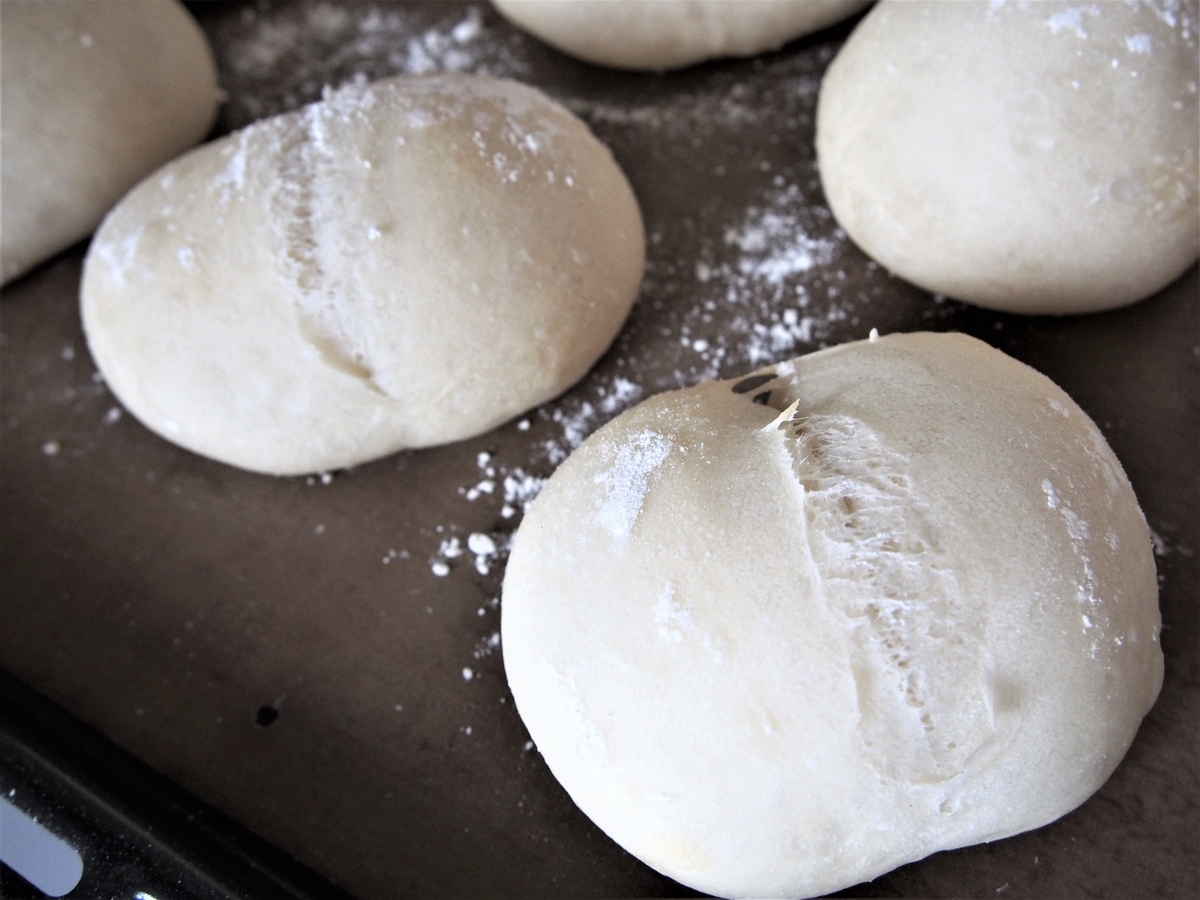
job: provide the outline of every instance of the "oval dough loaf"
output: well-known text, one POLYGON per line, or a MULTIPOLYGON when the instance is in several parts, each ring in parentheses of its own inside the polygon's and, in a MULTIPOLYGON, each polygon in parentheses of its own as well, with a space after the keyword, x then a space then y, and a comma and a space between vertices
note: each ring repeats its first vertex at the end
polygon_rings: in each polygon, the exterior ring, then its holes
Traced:
POLYGON ((548 766, 584 812, 626 849, 676 880, 720 896, 795 897, 829 893, 943 849, 995 839, 1040 826, 1076 807, 1111 774, 1159 692, 1163 673, 1155 566, 1147 526, 1121 467, 1093 422, 1050 380, 972 337, 912 333, 835 347, 732 381, 712 382, 649 399, 598 431, 555 472, 518 530, 503 585, 502 628, 505 668, 520 713, 548 766))
POLYGON ((5 0, 0 21, 0 47, 3 123, 0 152, 2 207, 0 211, 0 272, 5 283, 89 234, 130 186, 203 138, 214 122, 218 101, 215 67, 203 32, 176 0, 131 3, 124 0, 5 0))
POLYGON ((492 0, 499 11, 511 21, 561 51, 593 63, 627 69, 662 70, 678 68, 718 57, 744 57, 781 47, 785 43, 833 24, 865 8, 871 0, 694 0, 606 0, 602 2, 581 2, 577 0, 492 0))
POLYGON ((254 125, 178 159, 140 185, 107 218, 88 253, 82 291, 83 318, 90 348, 109 386, 137 417, 160 435, 204 455, 252 470, 289 475, 354 465, 403 448, 433 445, 479 434, 564 390, 582 376, 610 344, 631 308, 644 267, 643 228, 635 196, 609 151, 574 116, 531 87, 481 76, 402 77, 341 89, 317 104, 254 125))
POLYGON ((1200 140, 1196 3, 954 3, 881 1, 861 22, 828 69, 820 92, 816 141, 822 184, 837 221, 863 250, 897 274, 923 287, 990 308, 1019 313, 1080 313, 1120 306, 1148 296, 1175 279, 1196 259, 1200 241, 1197 144, 1200 140))

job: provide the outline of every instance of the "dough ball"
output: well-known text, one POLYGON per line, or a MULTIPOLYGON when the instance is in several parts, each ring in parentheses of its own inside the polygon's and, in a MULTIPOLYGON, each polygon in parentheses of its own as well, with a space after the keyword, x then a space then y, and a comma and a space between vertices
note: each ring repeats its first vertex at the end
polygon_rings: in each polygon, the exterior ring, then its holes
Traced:
POLYGON ((827 71, 819 98, 816 144, 822 183, 835 218, 862 249, 892 271, 922 287, 997 310, 1034 314, 1084 313, 1133 303, 1170 283, 1196 259, 1200 241, 1197 144, 1200 139, 1196 3, 905 2, 881 1, 858 26, 827 71))
POLYGON ((165 438, 211 458, 266 473, 297 474, 353 465, 403 449, 472 437, 561 392, 584 374, 614 339, 636 296, 644 263, 643 230, 637 200, 610 152, 573 115, 532 87, 482 76, 396 77, 330 92, 323 101, 254 125, 176 160, 139 185, 112 211, 94 240, 85 263, 81 308, 90 349, 109 386, 134 415, 165 438))
POLYGON ((0 274, 5 283, 88 235, 125 192, 147 174, 205 137, 214 122, 218 104, 216 71, 205 36, 186 10, 174 0, 135 3, 124 0, 4 0, 0 36, 0 104, 3 110, 0 153, 2 205, 0 209, 0 274))
POLYGON ((1048 379, 977 340, 962 335, 908 334, 838 346, 731 381, 711 382, 649 399, 596 432, 553 475, 517 532, 503 587, 502 638, 507 676, 521 716, 552 771, 582 810, 629 852, 684 884, 722 896, 795 897, 834 892, 940 850, 1001 838, 1048 823, 1083 802, 1113 771, 1159 691, 1163 674, 1155 565, 1147 526, 1121 466, 1088 416, 1048 379))
POLYGON ((679 68, 717 57, 745 57, 781 47, 785 43, 833 24, 866 7, 871 0, 730 0, 610 0, 603 2, 582 2, 578 0, 492 0, 504 17, 561 51, 590 62, 624 69, 661 70, 679 68))

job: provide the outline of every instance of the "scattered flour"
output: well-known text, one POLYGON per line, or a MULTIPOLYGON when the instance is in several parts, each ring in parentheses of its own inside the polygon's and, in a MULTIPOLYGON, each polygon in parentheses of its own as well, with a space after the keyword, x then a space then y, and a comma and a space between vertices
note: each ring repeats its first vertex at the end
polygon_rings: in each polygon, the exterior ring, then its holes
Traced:
MULTIPOLYGON (((848 240, 824 205, 811 199, 816 189, 778 178, 760 201, 748 206, 740 219, 723 227, 720 243, 711 239, 700 247, 693 262, 684 269, 691 278, 692 303, 682 316, 677 329, 677 344, 688 361, 676 369, 674 387, 683 387, 708 378, 727 377, 824 346, 838 326, 858 324, 856 307, 870 298, 848 296, 844 290, 848 275, 838 263, 846 252, 848 240)), ((647 277, 650 282, 678 278, 683 267, 669 264, 661 275, 657 261, 647 277)))
POLYGON ((394 548, 389 548, 381 559, 382 565, 387 565, 399 559, 404 560, 409 559, 411 555, 407 549, 398 550, 394 548))
POLYGON ((439 547, 439 555, 445 559, 457 559, 463 555, 463 548, 460 539, 456 537, 452 537, 442 541, 439 547))
POLYGON ((1078 39, 1085 40, 1089 37, 1084 26, 1083 15, 1087 13, 1093 16, 1099 15, 1100 11, 1096 6, 1071 6, 1058 10, 1046 20, 1046 24, 1053 34, 1058 34, 1063 31, 1073 32, 1078 39))
POLYGON ((613 381, 611 391, 603 396, 599 405, 602 412, 611 415, 626 409, 641 398, 643 392, 640 386, 624 377, 618 375, 613 381))
POLYGON ((504 477, 503 485, 504 489, 504 505, 501 509, 501 516, 507 519, 511 518, 519 512, 523 514, 540 491, 546 482, 547 478, 527 474, 519 467, 515 467, 512 472, 504 477))
POLYGON ((549 419, 560 428, 560 436, 542 441, 541 448, 546 461, 554 467, 561 462, 599 426, 640 401, 646 393, 641 385, 622 374, 617 374, 606 379, 597 371, 584 383, 591 389, 572 391, 538 411, 539 416, 549 419))
POLYGON ((1139 54, 1151 54, 1153 46, 1151 36, 1144 33, 1139 33, 1127 37, 1125 42, 1128 50, 1132 53, 1139 54))
MULTIPOLYGON (((474 571, 481 576, 487 576, 508 557, 513 535, 520 518, 546 482, 547 477, 528 474, 521 466, 509 467, 497 461, 490 452, 482 451, 476 455, 476 475, 471 486, 458 487, 457 495, 472 503, 483 501, 501 504, 497 512, 502 524, 496 531, 472 531, 462 538, 460 526, 454 524, 437 526, 436 532, 450 535, 440 539, 438 548, 430 563, 431 571, 435 576, 444 577, 451 572, 451 562, 469 555, 474 571)), ((391 560, 385 556, 384 564, 391 560)))
MULTIPOLYGON (((487 636, 482 638, 477 643, 473 655, 475 659, 479 660, 492 655, 501 645, 501 635, 499 630, 492 630, 487 636)), ((494 610, 499 607, 499 598, 495 597, 489 603, 489 611, 494 610)), ((485 610, 481 607, 480 612, 484 614, 485 610)))
MULTIPOLYGON (((473 532, 467 537, 465 548, 462 539, 453 535, 441 541, 435 558, 431 563, 431 570, 438 578, 448 575, 451 569, 449 562, 468 555, 472 558, 475 571, 482 576, 487 576, 495 563, 507 557, 512 537, 511 533, 486 534, 481 532, 473 532)), ((385 556, 384 563, 389 560, 385 556)))
POLYGON ((1170 551, 1170 547, 1165 539, 1154 529, 1150 527, 1150 538, 1155 556, 1160 557, 1166 557, 1170 551))
POLYGON ((487 575, 490 571, 492 564, 498 557, 500 553, 499 547, 493 538, 489 535, 481 533, 472 533, 468 538, 468 548, 474 555, 474 566, 477 573, 481 575, 487 575))
POLYGON ((438 4, 385 4, 354 7, 323 0, 313 3, 290 3, 264 8, 246 8, 236 21, 230 21, 213 42, 228 97, 225 116, 231 128, 239 128, 254 120, 296 108, 319 98, 324 88, 358 80, 373 80, 401 73, 476 72, 516 78, 529 73, 519 48, 527 39, 508 28, 497 34, 486 22, 484 4, 469 6, 461 18, 448 17, 438 4))
MULTIPOLYGON (((717 74, 702 89, 681 94, 661 93, 649 101, 631 104, 580 95, 566 95, 559 98, 572 111, 595 125, 648 130, 691 140, 698 135, 710 135, 717 131, 765 126, 777 127, 779 107, 789 100, 797 99, 810 106, 814 105, 820 84, 819 71, 793 73, 788 70, 791 63, 786 61, 764 65, 772 75, 783 75, 777 88, 782 96, 765 98, 738 75, 717 74)), ((822 68, 833 56, 832 48, 819 48, 816 54, 822 68)))

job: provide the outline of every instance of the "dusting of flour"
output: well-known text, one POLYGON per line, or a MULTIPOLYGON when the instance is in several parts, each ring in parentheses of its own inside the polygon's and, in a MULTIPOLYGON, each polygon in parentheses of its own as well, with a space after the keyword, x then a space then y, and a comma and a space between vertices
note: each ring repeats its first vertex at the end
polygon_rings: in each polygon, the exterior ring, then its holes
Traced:
POLYGON ((619 447, 612 463, 594 477, 595 482, 603 487, 604 495, 595 519, 610 535, 619 540, 628 539, 640 513, 650 476, 668 457, 672 446, 669 440, 661 435, 647 430, 634 435, 619 447))

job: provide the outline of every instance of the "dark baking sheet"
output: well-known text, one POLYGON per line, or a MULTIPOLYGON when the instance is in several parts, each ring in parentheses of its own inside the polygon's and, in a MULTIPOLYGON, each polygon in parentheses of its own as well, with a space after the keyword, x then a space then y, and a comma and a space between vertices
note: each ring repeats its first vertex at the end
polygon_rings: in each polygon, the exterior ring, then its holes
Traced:
POLYGON ((457 445, 406 453, 326 477, 275 479, 220 466, 161 441, 124 413, 96 375, 79 326, 77 297, 84 246, 74 248, 4 289, 0 312, 0 666, 188 790, 357 896, 677 896, 693 894, 627 856, 579 813, 532 749, 506 689, 497 632, 504 549, 525 500, 583 436, 643 396, 852 339, 906 329, 960 330, 978 336, 1052 377, 1099 423, 1127 470, 1157 539, 1167 672, 1162 694, 1115 776, 1083 807, 1045 829, 993 844, 940 854, 843 893, 847 896, 1196 896, 1200 891, 1195 835, 1200 824, 1200 585, 1198 581, 1200 338, 1197 268, 1156 296, 1122 311, 1063 319, 1014 317, 979 310, 916 290, 871 263, 836 229, 820 192, 811 144, 819 76, 850 29, 846 24, 754 60, 717 62, 666 75, 619 73, 570 60, 511 29, 486 4, 198 3, 190 6, 214 43, 227 97, 217 134, 319 97, 322 87, 352 78, 447 69, 488 72, 536 84, 577 112, 612 149, 639 196, 648 232, 648 267, 639 303, 610 353, 568 394, 487 435, 457 445), (491 536, 498 553, 449 555, 474 532, 491 536))

